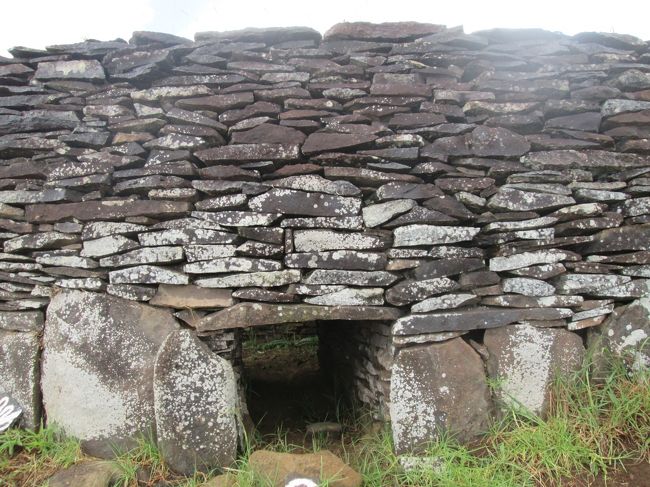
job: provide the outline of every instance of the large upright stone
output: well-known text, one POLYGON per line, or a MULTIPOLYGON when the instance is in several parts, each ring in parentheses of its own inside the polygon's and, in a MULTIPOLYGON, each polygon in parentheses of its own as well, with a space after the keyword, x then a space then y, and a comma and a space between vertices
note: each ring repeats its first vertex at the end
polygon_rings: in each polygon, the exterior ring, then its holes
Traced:
POLYGON ((49 423, 56 424, 67 434, 82 440, 82 446, 93 456, 112 457, 117 449, 133 448, 136 444, 136 438, 154 431, 154 409, 153 378, 155 357, 161 345, 170 333, 180 328, 170 312, 108 295, 79 291, 62 291, 53 297, 48 309, 43 342, 44 346, 42 379, 43 401, 49 423))
POLYGON ((625 306, 616 308, 600 327, 590 329, 589 341, 596 344, 595 351, 598 366, 605 366, 603 351, 605 349, 615 356, 623 359, 632 370, 650 369, 650 298, 642 297, 625 306))
POLYGON ((549 403, 552 383, 559 373, 567 375, 578 370, 581 366, 585 351, 580 336, 564 329, 550 328, 540 328, 529 325, 514 325, 490 329, 485 332, 484 341, 489 354, 487 362, 488 373, 493 380, 497 380, 500 385, 498 392, 499 399, 506 404, 515 407, 522 407, 535 414, 545 413, 549 403))
POLYGON ((460 337, 445 342, 407 348, 400 351, 393 365, 390 389, 390 414, 396 454, 423 452, 428 444, 447 432, 454 434, 462 441, 467 441, 488 430, 491 408, 490 393, 485 375, 483 363, 477 353, 460 337))
POLYGON ((41 399, 39 383, 40 379, 40 345, 38 332, 29 332, 9 331, 0 329, 0 369, 2 373, 0 380, 0 391, 8 394, 22 407, 23 415, 18 424, 22 428, 35 429, 39 427, 41 418, 41 399))
POLYGON ((159 448, 165 461, 176 472, 190 476, 197 470, 203 471, 229 466, 236 458, 238 439, 237 417, 238 405, 237 385, 231 364, 214 353, 188 330, 179 330, 168 335, 156 357, 153 380, 154 406, 159 448))

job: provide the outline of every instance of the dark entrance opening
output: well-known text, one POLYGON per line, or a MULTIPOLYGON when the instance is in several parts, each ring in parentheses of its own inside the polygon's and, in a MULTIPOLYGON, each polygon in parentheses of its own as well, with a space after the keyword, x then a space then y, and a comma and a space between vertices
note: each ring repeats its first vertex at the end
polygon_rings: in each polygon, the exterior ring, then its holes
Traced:
POLYGON ((307 429, 308 424, 320 422, 337 422, 339 406, 332 378, 321 366, 319 355, 319 338, 316 323, 257 327, 246 330, 243 339, 243 355, 244 379, 248 409, 258 433, 265 437, 272 437, 280 434, 291 444, 308 444, 307 429))

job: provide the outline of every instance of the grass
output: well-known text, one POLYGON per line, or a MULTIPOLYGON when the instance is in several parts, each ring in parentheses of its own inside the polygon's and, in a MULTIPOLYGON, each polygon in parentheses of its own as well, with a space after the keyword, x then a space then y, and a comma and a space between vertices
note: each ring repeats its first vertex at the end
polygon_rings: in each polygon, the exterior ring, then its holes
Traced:
MULTIPOLYGON (((349 420, 344 437, 337 443, 314 440, 311 452, 328 446, 361 473, 366 487, 484 487, 554 487, 570 484, 572 479, 607 474, 625 462, 650 461, 650 372, 629 372, 621 360, 612 360, 606 377, 594 382, 587 367, 571 377, 558 378, 554 384, 548 414, 543 418, 510 406, 486 435, 473 445, 461 445, 447 434, 430 444, 416 466, 405 471, 394 453, 389 428, 371 429, 368 421, 358 417, 349 420)), ((81 460, 78 442, 61 438, 53 428, 44 428, 37 432, 12 430, 0 436, 0 486, 13 485, 40 487, 50 474, 81 460)), ((143 439, 135 449, 120 454, 115 461, 121 472, 120 487, 135 487, 143 471, 148 480, 144 485, 153 485, 161 479, 176 487, 199 487, 214 473, 186 478, 176 477, 170 472, 153 442, 143 439)), ((249 458, 254 449, 263 448, 285 452, 305 452, 304 448, 289 444, 286 431, 279 430, 272 439, 250 438, 238 461, 228 472, 239 487, 268 487, 270 483, 259 477, 251 468, 249 458)))
POLYGON ((12 429, 0 435, 0 486, 41 486, 45 480, 59 470, 71 466, 82 458, 80 443, 73 439, 65 438, 53 427, 41 428, 35 431, 12 429))

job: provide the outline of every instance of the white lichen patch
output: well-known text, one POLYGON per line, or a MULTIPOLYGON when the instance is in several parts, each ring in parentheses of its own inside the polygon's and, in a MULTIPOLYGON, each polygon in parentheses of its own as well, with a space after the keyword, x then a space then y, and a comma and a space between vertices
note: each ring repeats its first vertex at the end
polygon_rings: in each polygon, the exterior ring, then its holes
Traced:
POLYGON ((479 232, 481 228, 473 227, 457 227, 414 224, 396 228, 394 231, 394 247, 445 244, 467 241, 471 241, 479 232))

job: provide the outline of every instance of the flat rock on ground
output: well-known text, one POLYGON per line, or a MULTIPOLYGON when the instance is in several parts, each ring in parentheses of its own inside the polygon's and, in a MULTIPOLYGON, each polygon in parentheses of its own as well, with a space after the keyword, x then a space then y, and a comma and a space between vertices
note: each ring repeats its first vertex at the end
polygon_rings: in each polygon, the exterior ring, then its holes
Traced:
POLYGON ((265 450, 254 451, 249 460, 249 466, 256 475, 263 479, 267 479, 275 487, 285 487, 286 483, 297 478, 306 478, 318 483, 323 482, 332 487, 354 487, 361 486, 362 482, 361 475, 355 471, 334 454, 327 450, 322 450, 317 453, 303 454, 282 453, 265 450))
POLYGON ((119 479, 123 472, 116 463, 108 461, 86 461, 60 471, 48 479, 47 483, 48 487, 109 487, 114 485, 119 479))

